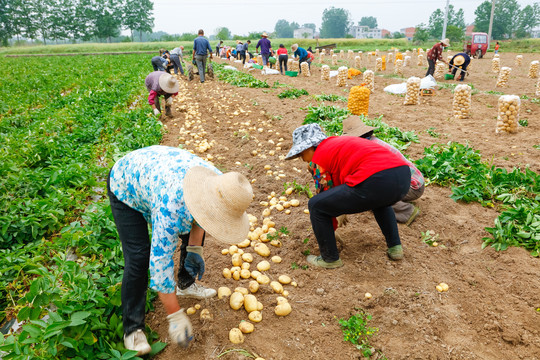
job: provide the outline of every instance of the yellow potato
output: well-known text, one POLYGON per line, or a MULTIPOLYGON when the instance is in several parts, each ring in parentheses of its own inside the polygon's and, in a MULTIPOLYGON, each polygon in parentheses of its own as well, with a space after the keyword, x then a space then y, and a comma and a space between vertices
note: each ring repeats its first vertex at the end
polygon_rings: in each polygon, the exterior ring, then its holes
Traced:
POLYGON ((262 313, 259 311, 252 311, 254 312, 250 312, 248 316, 249 320, 250 320, 257 323, 261 321, 262 321, 262 313))
POLYGON ((263 243, 259 243, 254 247, 254 251, 261 256, 266 257, 270 255, 270 251, 268 247, 263 243))
POLYGON ((290 284, 291 282, 291 278, 289 276, 285 275, 280 275, 278 279, 278 281, 282 284, 290 284))
POLYGON ((229 335, 229 339, 231 343, 235 344, 239 344, 244 342, 244 336, 242 332, 239 328, 234 328, 230 330, 229 335))
POLYGON ((251 277, 254 279, 258 279, 256 278, 262 274, 259 271, 255 270, 251 272, 251 277))
POLYGON ((251 263, 253 260, 253 255, 249 253, 246 253, 242 254, 242 260, 248 263, 251 263))
POLYGON ((250 294, 244 296, 244 308, 245 308, 247 312, 257 311, 258 310, 258 306, 256 297, 254 295, 250 294))
POLYGON ((268 284, 270 281, 269 277, 265 275, 259 275, 256 280, 259 284, 268 284))
POLYGON ((240 271, 234 271, 232 275, 233 279, 235 280, 239 280, 240 278, 240 271))
POLYGON ((223 299, 221 298, 227 297, 231 295, 231 290, 227 287, 219 287, 218 289, 217 296, 218 294, 218 299, 223 299))
POLYGON ((253 280, 249 283, 248 287, 251 293, 256 293, 259 289, 259 283, 257 281, 253 280))
POLYGON ((238 247, 235 245, 231 245, 229 248, 229 254, 231 254, 231 255, 237 252, 238 251, 238 247))
POLYGON ((223 270, 223 275, 226 279, 230 279, 232 275, 231 271, 229 270, 231 269, 226 268, 224 269, 223 270))
POLYGON ((243 262, 240 254, 236 253, 234 254, 233 254, 231 259, 233 267, 234 266, 241 266, 242 262, 243 262))
POLYGON ((280 304, 275 307, 275 314, 279 316, 286 316, 291 313, 292 309, 291 305, 287 302, 280 304))
POLYGON ((270 286, 275 293, 281 294, 283 292, 283 288, 282 284, 276 281, 272 281, 270 284, 270 286))
POLYGON ((281 263, 282 260, 281 257, 276 255, 277 256, 273 256, 271 259, 272 262, 277 263, 281 263))
POLYGON ((284 297, 288 297, 289 293, 289 291, 285 290, 283 290, 282 294, 284 297))
POLYGON ((444 291, 448 291, 449 287, 448 284, 444 283, 440 283, 440 285, 443 290, 444 291))
POLYGON ((273 246, 277 247, 281 247, 282 245, 282 244, 281 240, 277 239, 274 239, 269 243, 273 246))
POLYGON ((227 255, 229 252, 229 250, 227 249, 222 249, 221 253, 224 255, 227 255))
POLYGON ((249 294, 249 293, 248 289, 247 289, 243 287, 236 287, 234 291, 237 292, 241 293, 241 294, 245 295, 249 294))
POLYGON ((240 272, 240 277, 244 279, 246 279, 250 278, 251 274, 249 270, 247 269, 242 269, 240 272))
POLYGON ((249 270, 250 268, 250 263, 245 262, 245 264, 244 262, 241 266, 241 270, 249 270))
POLYGON ((263 305, 262 303, 258 301, 257 304, 257 311, 262 311, 263 309, 263 305))
POLYGON ((236 245, 240 248, 245 248, 249 246, 250 246, 251 242, 249 239, 246 239, 240 243, 239 243, 236 245))
POLYGON ((244 296, 242 293, 234 291, 230 297, 230 307, 234 310, 238 310, 243 306, 244 300, 244 296))
POLYGON ((292 286, 297 287, 298 286, 297 283, 298 282, 292 281, 291 284, 292 286))
POLYGON ((194 306, 196 310, 199 310, 201 307, 201 305, 199 304, 197 304, 194 306))
POLYGON ((247 334, 248 333, 252 333, 254 330, 254 326, 252 323, 245 321, 241 321, 238 327, 242 332, 243 333, 247 334))
POLYGON ((262 271, 266 271, 270 269, 270 263, 268 261, 264 260, 257 264, 257 269, 262 272, 262 271))
POLYGON ((288 195, 293 194, 291 193, 295 190, 291 187, 290 187, 285 190, 285 194, 288 195))
POLYGON ((231 273, 234 273, 236 271, 240 271, 241 269, 241 267, 237 266, 235 266, 230 269, 231 273))
POLYGON ((287 299, 281 296, 278 296, 276 299, 278 305, 285 303, 289 302, 288 301, 287 299))
POLYGON ((204 321, 204 320, 209 321, 209 320, 213 320, 213 316, 208 309, 202 309, 200 315, 200 319, 204 321))
POLYGON ((190 307, 186 310, 186 314, 188 315, 192 315, 196 313, 196 309, 194 307, 190 307))

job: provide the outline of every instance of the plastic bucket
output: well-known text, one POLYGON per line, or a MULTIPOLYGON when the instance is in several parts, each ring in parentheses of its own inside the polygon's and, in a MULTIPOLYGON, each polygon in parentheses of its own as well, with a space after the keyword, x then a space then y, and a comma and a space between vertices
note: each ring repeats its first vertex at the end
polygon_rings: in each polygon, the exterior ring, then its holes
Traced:
POLYGON ((452 74, 445 74, 445 80, 452 80, 454 79, 454 75, 452 74))

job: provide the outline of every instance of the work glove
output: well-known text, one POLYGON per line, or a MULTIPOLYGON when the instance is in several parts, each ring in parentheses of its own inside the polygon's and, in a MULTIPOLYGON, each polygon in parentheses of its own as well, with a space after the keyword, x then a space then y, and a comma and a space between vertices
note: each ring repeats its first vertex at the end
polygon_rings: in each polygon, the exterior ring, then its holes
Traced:
POLYGON ((203 259, 203 246, 187 246, 187 254, 186 258, 184 262, 184 267, 193 278, 196 278, 198 274, 198 280, 201 280, 203 275, 205 271, 205 263, 203 259))
POLYGON ((173 100, 172 96, 166 99, 166 104, 170 106, 171 105, 173 104, 173 100))
POLYGON ((167 316, 169 323, 169 335, 172 341, 184 347, 188 347, 189 342, 193 340, 192 331, 192 327, 191 323, 189 319, 184 312, 184 309, 181 309, 176 312, 167 316))
POLYGON ((341 215, 336 218, 338 223, 338 227, 342 227, 346 225, 348 222, 349 221, 346 214, 342 215, 341 215))
POLYGON ((153 108, 153 114, 156 115, 160 115, 160 109, 159 111, 156 107, 154 110, 153 108))

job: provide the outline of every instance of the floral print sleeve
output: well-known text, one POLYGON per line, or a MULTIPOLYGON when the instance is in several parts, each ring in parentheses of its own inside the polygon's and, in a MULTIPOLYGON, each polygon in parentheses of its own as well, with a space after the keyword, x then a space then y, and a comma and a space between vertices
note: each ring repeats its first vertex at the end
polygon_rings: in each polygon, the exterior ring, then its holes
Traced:
POLYGON ((321 192, 329 189, 334 186, 331 176, 326 170, 319 165, 312 162, 309 162, 308 169, 314 180, 317 194, 321 192))

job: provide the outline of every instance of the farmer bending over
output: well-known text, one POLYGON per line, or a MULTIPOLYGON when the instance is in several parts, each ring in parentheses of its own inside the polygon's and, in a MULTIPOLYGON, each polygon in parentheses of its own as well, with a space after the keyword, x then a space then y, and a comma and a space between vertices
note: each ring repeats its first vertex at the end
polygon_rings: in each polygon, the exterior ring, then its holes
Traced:
POLYGON ((442 58, 443 47, 449 47, 449 39, 445 39, 440 41, 440 42, 436 44, 428 51, 427 56, 428 64, 429 66, 425 76, 431 75, 433 76, 435 69, 435 65, 438 59, 439 60, 447 64, 449 63, 442 58))
POLYGON ((167 116, 172 116, 171 108, 173 101, 172 97, 177 95, 179 88, 178 80, 173 75, 159 71, 150 73, 146 78, 145 83, 146 87, 149 92, 148 101, 152 107, 154 115, 160 115, 161 111, 161 107, 159 97, 164 95, 165 101, 165 111, 167 116))

